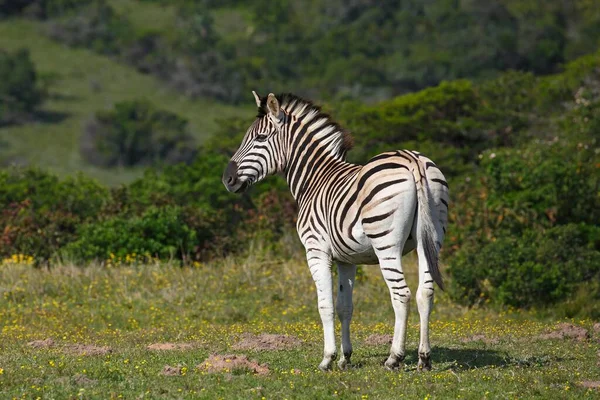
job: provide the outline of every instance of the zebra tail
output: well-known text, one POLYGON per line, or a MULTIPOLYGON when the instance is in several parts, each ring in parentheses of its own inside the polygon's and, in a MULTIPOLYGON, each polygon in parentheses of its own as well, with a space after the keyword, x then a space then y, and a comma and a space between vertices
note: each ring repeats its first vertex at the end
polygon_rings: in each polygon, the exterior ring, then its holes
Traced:
POLYGON ((435 283, 439 286, 441 290, 444 290, 444 282, 439 267, 439 250, 441 245, 437 231, 432 218, 432 212, 437 210, 431 199, 429 186, 425 174, 425 169, 419 171, 420 179, 415 176, 417 183, 418 212, 417 216, 418 220, 418 228, 417 237, 423 246, 426 259, 430 273, 435 283))

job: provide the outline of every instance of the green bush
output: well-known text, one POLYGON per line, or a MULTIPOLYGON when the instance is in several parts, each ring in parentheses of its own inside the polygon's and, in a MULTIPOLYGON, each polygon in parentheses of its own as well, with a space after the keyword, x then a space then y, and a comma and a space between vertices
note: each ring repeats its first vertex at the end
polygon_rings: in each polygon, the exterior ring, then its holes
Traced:
POLYGON ((451 229, 446 241, 447 249, 451 252, 466 244, 480 244, 506 236, 519 236, 524 231, 532 228, 543 229, 562 224, 577 223, 595 224, 600 218, 600 197, 598 193, 600 179, 598 175, 599 155, 595 153, 596 142, 592 139, 577 141, 565 134, 562 138, 548 141, 536 140, 522 148, 489 150, 482 153, 478 171, 454 181, 450 214, 451 229))
POLYGON ((61 180, 56 176, 48 172, 35 168, 13 168, 0 171, 0 207, 5 208, 13 204, 29 202, 35 211, 48 212, 58 211, 75 215, 82 220, 93 218, 99 213, 109 200, 109 190, 93 179, 80 175, 61 180))
POLYGON ((0 49, 0 125, 15 122, 20 122, 31 117, 38 107, 44 100, 45 94, 39 87, 37 72, 27 50, 22 49, 13 53, 9 53, 0 49))
POLYGON ((103 166, 123 166, 146 165, 161 163, 172 164, 191 161, 195 153, 195 146, 192 138, 187 131, 187 121, 173 113, 157 109, 151 104, 142 100, 135 100, 116 104, 113 110, 97 112, 93 120, 89 122, 85 129, 81 142, 81 150, 84 158, 93 164, 103 166))
POLYGON ((81 176, 66 179, 61 181, 55 176, 37 169, 13 169, 0 172, 0 207, 3 211, 0 215, 0 224, 3 228, 0 234, 0 256, 6 257, 16 254, 33 255, 38 262, 50 259, 62 247, 76 238, 77 227, 84 222, 95 219, 109 199, 108 190, 91 179, 81 176))
POLYGON ((72 47, 86 47, 103 54, 116 55, 120 54, 127 44, 131 41, 134 36, 133 28, 126 18, 117 14, 111 6, 104 0, 92 0, 75 15, 70 15, 64 18, 50 22, 48 33, 51 37, 72 47))
POLYGON ((353 102, 346 102, 341 109, 341 120, 354 134, 358 149, 349 154, 352 160, 363 162, 374 155, 391 149, 404 148, 418 150, 436 162, 449 178, 470 171, 480 152, 493 146, 510 145, 517 142, 516 138, 529 124, 528 114, 534 106, 528 97, 535 86, 535 79, 532 75, 520 73, 507 73, 496 79, 477 86, 468 81, 443 82, 438 86, 398 97, 369 106, 360 105, 353 102))
POLYGON ((461 248, 453 259, 449 271, 454 279, 450 294, 456 299, 470 305, 488 301, 497 306, 511 306, 518 307, 545 306, 571 298, 583 283, 600 279, 600 227, 581 224, 568 224, 544 230, 527 229, 520 235, 504 236, 483 245, 472 245, 461 248))
POLYGON ((100 260, 108 260, 116 256, 123 259, 128 256, 135 256, 164 259, 183 259, 192 252, 197 242, 196 232, 187 225, 185 219, 185 214, 182 208, 175 206, 156 207, 150 206, 141 216, 117 216, 81 226, 78 232, 78 239, 64 247, 62 254, 66 258, 79 261, 100 260))
POLYGON ((0 18, 23 14, 29 16, 43 19, 62 15, 87 4, 94 0, 0 0, 0 18))
POLYGON ((0 225, 3 229, 0 233, 0 256, 7 257, 16 254, 33 256, 36 263, 45 262, 54 256, 60 248, 76 238, 76 230, 82 221, 77 215, 61 210, 37 210, 30 201, 26 200, 19 203, 13 203, 3 209, 0 215, 0 225))

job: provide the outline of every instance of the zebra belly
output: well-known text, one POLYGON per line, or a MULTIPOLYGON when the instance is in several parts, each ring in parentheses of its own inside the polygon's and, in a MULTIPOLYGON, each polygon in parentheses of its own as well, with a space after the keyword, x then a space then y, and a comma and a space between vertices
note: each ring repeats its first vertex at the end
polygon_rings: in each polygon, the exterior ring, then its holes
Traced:
MULTIPOLYGON (((373 248, 369 242, 365 241, 356 247, 354 252, 347 254, 349 252, 343 252, 338 249, 333 249, 333 260, 351 264, 358 264, 375 265, 380 263, 375 253, 373 248)), ((405 255, 415 249, 416 245, 414 240, 411 236, 406 242, 401 255, 405 255)))

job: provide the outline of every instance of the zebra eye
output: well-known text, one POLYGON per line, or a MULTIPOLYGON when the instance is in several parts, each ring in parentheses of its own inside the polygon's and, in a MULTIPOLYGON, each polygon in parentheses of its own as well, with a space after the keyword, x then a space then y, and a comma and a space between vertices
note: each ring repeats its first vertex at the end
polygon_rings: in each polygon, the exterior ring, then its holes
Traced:
POLYGON ((259 134, 256 136, 256 140, 260 142, 263 142, 267 140, 268 138, 268 136, 264 134, 259 134))

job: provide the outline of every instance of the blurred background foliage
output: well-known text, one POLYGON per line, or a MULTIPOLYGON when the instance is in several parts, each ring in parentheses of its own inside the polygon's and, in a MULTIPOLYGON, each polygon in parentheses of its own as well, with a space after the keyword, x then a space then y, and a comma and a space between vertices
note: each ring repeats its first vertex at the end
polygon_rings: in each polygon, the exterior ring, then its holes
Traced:
POLYGON ((140 264, 154 258, 179 260, 183 264, 245 251, 257 240, 276 254, 289 255, 289 243, 280 239, 294 229, 296 207, 281 177, 269 179, 241 197, 226 193, 220 181, 223 169, 251 122, 254 109, 249 92, 293 92, 317 101, 354 135, 356 145, 348 158, 360 163, 383 151, 398 148, 416 149, 436 161, 449 180, 451 191, 450 224, 443 254, 451 280, 450 293, 456 301, 472 306, 513 307, 543 307, 555 303, 564 315, 600 317, 600 243, 600 51, 600 4, 593 0, 558 1, 336 0, 279 1, 103 0, 0 0, 0 251, 2 258, 17 254, 33 255, 39 265, 67 260, 80 263, 121 259, 140 264))

